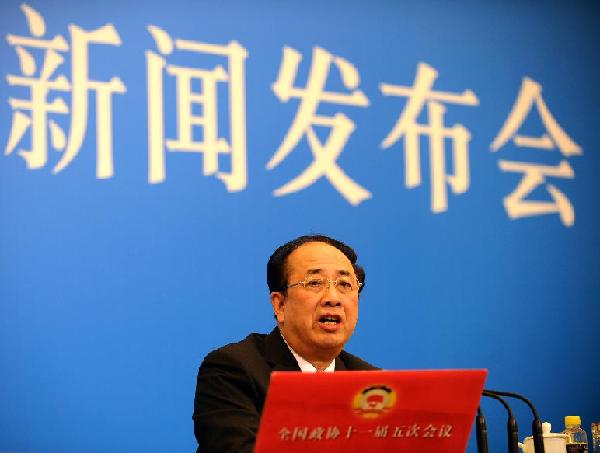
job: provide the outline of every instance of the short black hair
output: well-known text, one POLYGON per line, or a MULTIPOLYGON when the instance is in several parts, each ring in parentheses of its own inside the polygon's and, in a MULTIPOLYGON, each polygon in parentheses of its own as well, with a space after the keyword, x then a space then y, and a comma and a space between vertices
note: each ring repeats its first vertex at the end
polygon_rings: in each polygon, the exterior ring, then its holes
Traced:
POLYGON ((353 248, 340 241, 325 235, 317 234, 304 235, 294 239, 277 248, 270 257, 267 266, 267 282, 270 292, 281 292, 286 293, 287 289, 287 257, 295 250, 306 243, 321 242, 333 246, 339 250, 348 258, 352 265, 357 279, 363 284, 359 289, 359 293, 364 288, 365 278, 365 271, 357 262, 358 257, 353 248))

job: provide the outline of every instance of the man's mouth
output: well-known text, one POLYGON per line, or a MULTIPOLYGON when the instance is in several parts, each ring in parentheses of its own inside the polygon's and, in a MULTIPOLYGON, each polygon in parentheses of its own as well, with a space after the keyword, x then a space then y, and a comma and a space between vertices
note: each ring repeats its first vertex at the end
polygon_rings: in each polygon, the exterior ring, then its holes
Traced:
POLYGON ((334 315, 326 314, 328 315, 323 315, 319 317, 319 323, 325 326, 331 327, 339 325, 341 322, 341 317, 338 315, 334 315))

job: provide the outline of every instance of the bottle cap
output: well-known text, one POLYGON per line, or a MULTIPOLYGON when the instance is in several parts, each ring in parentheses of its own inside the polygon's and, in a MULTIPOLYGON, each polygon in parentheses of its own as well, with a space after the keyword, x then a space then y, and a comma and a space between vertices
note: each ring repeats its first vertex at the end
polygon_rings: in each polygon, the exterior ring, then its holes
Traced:
POLYGON ((581 417, 579 416, 565 416, 564 420, 565 422, 565 426, 568 426, 581 425, 581 417))

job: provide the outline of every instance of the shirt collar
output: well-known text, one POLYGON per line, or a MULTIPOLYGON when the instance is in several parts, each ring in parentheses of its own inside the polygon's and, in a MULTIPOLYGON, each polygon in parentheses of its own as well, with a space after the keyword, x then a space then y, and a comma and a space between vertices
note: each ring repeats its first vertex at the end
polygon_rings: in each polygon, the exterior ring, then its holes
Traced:
MULTIPOLYGON (((313 373, 319 371, 312 364, 295 352, 287 342, 280 329, 281 337, 292 354, 297 361, 298 365, 302 372, 311 372, 313 373)), ((324 372, 331 372, 335 371, 335 357, 330 364, 324 369, 324 372)))

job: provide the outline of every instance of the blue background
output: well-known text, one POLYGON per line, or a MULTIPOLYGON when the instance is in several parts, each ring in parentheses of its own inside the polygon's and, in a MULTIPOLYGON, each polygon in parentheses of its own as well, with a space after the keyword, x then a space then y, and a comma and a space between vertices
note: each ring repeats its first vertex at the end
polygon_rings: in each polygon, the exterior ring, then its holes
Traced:
MULTIPOLYGON (((264 276, 267 257, 281 243, 307 232, 323 232, 354 245, 368 274, 361 298, 359 326, 347 349, 373 363, 389 369, 454 368, 488 368, 487 387, 523 392, 537 404, 540 414, 560 432, 564 415, 581 414, 586 430, 592 421, 600 421, 600 398, 598 353, 600 308, 599 140, 600 96, 598 70, 600 9, 597 2, 446 2, 336 1, 106 2, 91 4, 63 0, 29 3, 45 18, 48 38, 60 33, 68 39, 68 23, 90 30, 112 22, 121 38, 122 46, 91 45, 90 79, 121 78, 128 92, 113 96, 114 177, 102 181, 95 178, 95 102, 91 95, 87 135, 77 158, 57 176, 50 172, 59 157, 51 148, 47 167, 29 171, 17 153, 0 157, 0 452, 182 452, 195 450, 191 417, 197 367, 206 353, 253 331, 266 332, 274 325, 264 276), (166 182, 147 184, 147 113, 145 51, 156 49, 146 26, 158 25, 173 37, 223 45, 235 39, 249 51, 246 66, 248 186, 239 193, 228 193, 218 178, 202 176, 202 155, 168 152, 166 182), (304 170, 313 158, 305 140, 275 170, 264 169, 295 119, 299 101, 280 102, 272 91, 285 44, 303 54, 296 86, 305 86, 314 45, 350 60, 362 76, 359 87, 371 101, 367 108, 322 104, 320 113, 344 112, 357 126, 337 162, 345 172, 374 195, 354 208, 323 178, 306 189, 280 198, 271 193, 304 170), (379 83, 412 86, 418 62, 426 62, 440 72, 433 89, 458 93, 471 88, 481 103, 476 107, 447 104, 446 125, 462 124, 472 133, 469 147, 471 185, 464 195, 448 194, 448 211, 431 213, 427 139, 421 139, 423 184, 413 190, 405 188, 403 139, 385 151, 379 147, 405 105, 405 98, 381 96, 379 83), (561 153, 517 148, 509 142, 495 154, 489 146, 506 120, 526 75, 540 83, 550 111, 584 154, 568 159, 576 178, 551 180, 568 196, 577 213, 574 227, 566 228, 556 214, 510 220, 501 202, 518 184, 522 175, 498 170, 499 158, 557 165, 561 153)), ((7 98, 25 96, 27 91, 7 85, 6 74, 20 74, 15 50, 4 39, 0 45, 0 142, 7 143, 13 114, 7 98)), ((26 36, 30 33, 17 1, 4 1, 1 6, 0 32, 26 36)), ((493 451, 505 451, 505 414, 497 403, 484 401, 493 451)), ((174 96, 165 94, 166 137, 175 136, 174 96)), ((545 130, 534 109, 521 132, 540 135, 545 130)), ((530 434, 530 416, 522 405, 514 404, 523 436, 530 434)), ((335 67, 328 78, 328 90, 345 92, 335 67)), ((222 133, 227 137, 226 92, 220 92, 222 133)), ((179 62, 212 69, 217 56, 179 62)), ((542 186, 531 198, 549 199, 542 186)), ((69 56, 60 71, 69 77, 69 56)))

